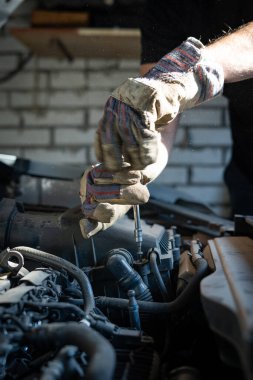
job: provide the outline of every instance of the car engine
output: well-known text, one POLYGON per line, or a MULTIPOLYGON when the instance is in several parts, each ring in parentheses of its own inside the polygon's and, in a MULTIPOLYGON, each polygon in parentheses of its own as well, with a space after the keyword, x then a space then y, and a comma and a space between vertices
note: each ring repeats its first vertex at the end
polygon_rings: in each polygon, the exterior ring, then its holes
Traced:
POLYGON ((134 223, 132 211, 110 228, 87 240, 82 238, 79 226, 81 215, 80 207, 32 206, 7 197, 2 197, 0 204, 0 333, 0 379, 39 379, 43 380, 72 379, 107 380, 111 379, 132 380, 208 380, 234 377, 239 380, 251 380, 253 375, 253 225, 251 217, 237 215, 233 222, 216 216, 212 211, 194 202, 178 201, 171 202, 166 198, 167 190, 153 186, 149 203, 141 206, 142 252, 138 252, 134 238, 134 223))

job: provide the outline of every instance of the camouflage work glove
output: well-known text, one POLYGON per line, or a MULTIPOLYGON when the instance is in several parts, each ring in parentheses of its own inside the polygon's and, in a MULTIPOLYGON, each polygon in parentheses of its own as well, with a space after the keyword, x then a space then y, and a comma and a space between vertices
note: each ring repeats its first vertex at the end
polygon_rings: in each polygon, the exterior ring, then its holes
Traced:
POLYGON ((106 168, 113 171, 118 171, 127 163, 131 165, 131 169, 143 169, 148 165, 155 162, 158 154, 159 127, 173 120, 181 111, 195 106, 221 93, 224 81, 222 68, 213 62, 206 62, 202 59, 201 54, 204 47, 201 42, 190 36, 185 42, 162 58, 144 77, 129 78, 114 91, 106 103, 103 116, 100 122, 96 135, 95 148, 98 161, 103 162, 106 168))

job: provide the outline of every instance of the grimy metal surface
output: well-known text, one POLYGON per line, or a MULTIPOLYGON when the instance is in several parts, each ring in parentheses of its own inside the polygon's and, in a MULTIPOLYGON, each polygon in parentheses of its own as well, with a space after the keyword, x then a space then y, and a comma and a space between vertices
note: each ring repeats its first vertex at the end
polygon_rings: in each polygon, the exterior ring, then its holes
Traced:
MULTIPOLYGON (((232 344, 238 353, 240 360, 245 372, 247 380, 252 380, 253 376, 253 276, 253 240, 248 237, 243 237, 228 236, 213 239, 209 241, 209 247, 214 260, 215 270, 212 274, 203 279, 201 283, 201 300, 211 328, 220 336, 232 344)), ((231 361, 227 353, 223 352, 224 357, 231 361)))

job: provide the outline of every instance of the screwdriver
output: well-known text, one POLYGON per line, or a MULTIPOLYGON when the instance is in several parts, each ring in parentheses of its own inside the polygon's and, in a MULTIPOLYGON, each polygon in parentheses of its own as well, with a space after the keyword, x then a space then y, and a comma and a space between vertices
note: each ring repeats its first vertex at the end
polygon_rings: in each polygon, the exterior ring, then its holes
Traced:
POLYGON ((139 258, 140 262, 141 261, 143 252, 142 251, 142 240, 143 242, 142 234, 141 221, 140 214, 139 205, 133 205, 134 219, 135 226, 134 231, 134 235, 137 246, 137 254, 139 258))

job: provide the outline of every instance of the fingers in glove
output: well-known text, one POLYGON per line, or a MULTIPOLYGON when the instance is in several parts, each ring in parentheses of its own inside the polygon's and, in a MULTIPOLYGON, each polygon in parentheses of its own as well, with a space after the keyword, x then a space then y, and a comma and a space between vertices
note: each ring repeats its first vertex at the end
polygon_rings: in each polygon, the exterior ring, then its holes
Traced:
POLYGON ((97 159, 98 162, 103 162, 103 153, 101 143, 100 133, 99 128, 98 129, 95 134, 94 145, 95 155, 97 159))
POLYGON ((82 235, 85 239, 89 238, 97 233, 102 230, 105 230, 114 224, 117 220, 125 215, 132 206, 128 205, 120 206, 122 205, 113 205, 115 206, 110 206, 114 208, 113 217, 108 223, 103 223, 99 221, 87 219, 81 219, 79 223, 82 235))
POLYGON ((119 114, 118 125, 119 134, 122 141, 124 152, 125 161, 129 163, 133 169, 137 169, 140 170, 152 163, 156 161, 158 146, 158 132, 155 131, 155 125, 152 131, 145 122, 143 117, 137 112, 127 105, 123 103, 120 103, 121 110, 119 114))
POLYGON ((119 171, 124 167, 125 163, 129 163, 134 169, 142 169, 155 161, 157 154, 157 145, 156 141, 157 137, 157 133, 154 125, 153 130, 148 128, 140 114, 124 103, 112 97, 110 97, 106 105, 103 118, 100 123, 98 132, 98 136, 96 139, 96 150, 98 159, 104 163, 107 169, 114 171, 119 171))
POLYGON ((94 220, 99 221, 103 223, 110 223, 114 221, 128 211, 131 206, 132 205, 119 205, 114 204, 114 205, 107 203, 95 203, 94 202, 93 207, 89 207, 90 205, 84 203, 82 206, 82 210, 85 217, 91 220, 94 220))
POLYGON ((140 183, 133 185, 119 185, 115 184, 111 185, 88 185, 88 193, 91 194, 94 201, 101 203, 102 202, 107 202, 113 204, 139 204, 146 203, 149 198, 149 193, 146 187, 140 183))
POLYGON ((132 170, 127 167, 123 168, 121 171, 115 172, 110 171, 105 168, 104 164, 101 164, 94 166, 91 172, 93 183, 98 185, 107 184, 105 185, 114 184, 130 185, 140 182, 141 175, 140 171, 132 170))
POLYGON ((82 218, 79 222, 81 233, 84 239, 87 239, 93 236, 97 233, 103 229, 103 223, 82 218))
POLYGON ((119 183, 114 183, 115 180, 112 174, 103 168, 101 164, 94 167, 88 168, 83 175, 80 182, 80 198, 83 205, 83 211, 87 217, 91 217, 94 213, 98 203, 125 204, 137 204, 146 203, 149 198, 149 193, 146 187, 140 183, 142 176, 141 172, 130 171, 132 177, 129 179, 127 176, 129 172, 125 169, 124 174, 118 172, 118 180, 120 179, 127 183, 122 185, 119 183), (135 184, 127 184, 132 181, 135 184))
POLYGON ((117 107, 116 101, 111 96, 106 103, 103 116, 99 124, 98 132, 98 137, 96 143, 96 147, 98 158, 101 162, 104 162, 105 166, 110 170, 115 171, 120 170, 124 165, 124 161, 122 153, 122 141, 119 135, 117 126, 118 122, 117 107))
POLYGON ((145 168, 147 166, 155 162, 158 154, 158 144, 157 137, 154 138, 145 140, 144 139, 140 147, 128 146, 126 154, 127 160, 131 164, 131 168, 135 170, 141 170, 145 168))

